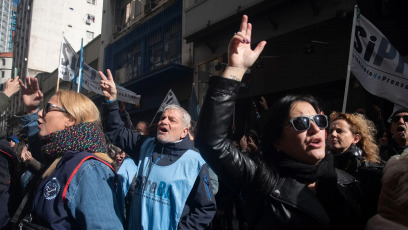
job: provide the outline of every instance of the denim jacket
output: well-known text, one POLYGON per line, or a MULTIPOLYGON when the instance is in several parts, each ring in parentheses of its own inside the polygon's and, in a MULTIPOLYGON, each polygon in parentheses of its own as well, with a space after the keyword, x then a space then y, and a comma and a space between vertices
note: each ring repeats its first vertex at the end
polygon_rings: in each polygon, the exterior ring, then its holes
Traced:
POLYGON ((83 229, 123 229, 123 227, 117 203, 113 191, 114 191, 113 184, 107 183, 106 182, 115 177, 113 171, 100 161, 91 159, 84 162, 73 178, 71 182, 66 195, 67 205, 73 217, 76 221, 77 225, 83 229), (101 183, 102 181, 106 183, 101 183))
MULTIPOLYGON (((109 167, 97 160, 91 159, 84 162, 73 177, 66 193, 67 207, 77 226, 84 229, 123 229, 122 221, 120 215, 114 191, 115 191, 111 183, 101 183, 101 181, 107 181, 114 176, 114 172, 109 167)), ((23 124, 23 128, 27 133, 29 139, 29 143, 36 140, 38 144, 38 131, 37 125, 38 113, 21 116, 20 119, 23 124)), ((33 144, 39 149, 42 146, 33 144)), ((40 155, 39 151, 36 155, 40 155)))

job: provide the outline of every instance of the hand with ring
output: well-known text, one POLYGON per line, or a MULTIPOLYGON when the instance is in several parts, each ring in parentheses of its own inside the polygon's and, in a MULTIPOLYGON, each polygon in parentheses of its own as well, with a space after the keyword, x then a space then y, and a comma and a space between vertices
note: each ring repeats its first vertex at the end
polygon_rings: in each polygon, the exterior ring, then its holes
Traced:
POLYGON ((266 41, 263 41, 258 44, 254 50, 251 49, 251 43, 250 45, 252 30, 252 24, 248 22, 248 17, 245 15, 243 15, 241 23, 240 30, 234 35, 229 44, 228 53, 228 64, 222 76, 228 78, 239 81, 241 81, 244 74, 248 68, 252 66, 266 45, 266 41))
POLYGON ((100 86, 102 91, 104 95, 106 100, 111 101, 112 101, 116 100, 117 96, 117 91, 116 86, 111 72, 108 68, 107 71, 107 73, 108 77, 106 77, 100 70, 99 73, 101 77, 101 81, 100 86))

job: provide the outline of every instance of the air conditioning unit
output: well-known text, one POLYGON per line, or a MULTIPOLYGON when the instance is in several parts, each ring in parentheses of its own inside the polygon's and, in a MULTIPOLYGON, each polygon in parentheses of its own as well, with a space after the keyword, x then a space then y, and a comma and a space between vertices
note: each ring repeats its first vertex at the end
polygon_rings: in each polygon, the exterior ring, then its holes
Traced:
POLYGON ((122 68, 118 70, 115 73, 115 82, 119 84, 122 84, 126 82, 127 81, 126 74, 126 68, 122 68))

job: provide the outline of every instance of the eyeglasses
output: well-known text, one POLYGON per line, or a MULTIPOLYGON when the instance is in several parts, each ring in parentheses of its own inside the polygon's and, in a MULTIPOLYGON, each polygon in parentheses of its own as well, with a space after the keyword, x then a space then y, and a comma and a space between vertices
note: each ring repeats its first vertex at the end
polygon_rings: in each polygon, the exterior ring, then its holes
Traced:
POLYGON ((408 115, 405 115, 401 116, 392 116, 391 119, 392 122, 399 122, 401 118, 402 118, 404 122, 408 122, 408 115))
POLYGON ((60 111, 70 115, 68 111, 63 108, 62 108, 51 103, 46 103, 48 104, 44 105, 43 110, 43 116, 45 116, 48 112, 53 111, 60 111), (56 110, 50 110, 52 106, 53 109, 54 108, 58 109, 56 110))
POLYGON ((324 129, 328 127, 328 118, 326 115, 318 114, 317 115, 311 116, 301 116, 290 119, 289 123, 291 124, 295 131, 300 132, 301 132, 305 131, 309 129, 311 125, 311 119, 320 129, 324 129))

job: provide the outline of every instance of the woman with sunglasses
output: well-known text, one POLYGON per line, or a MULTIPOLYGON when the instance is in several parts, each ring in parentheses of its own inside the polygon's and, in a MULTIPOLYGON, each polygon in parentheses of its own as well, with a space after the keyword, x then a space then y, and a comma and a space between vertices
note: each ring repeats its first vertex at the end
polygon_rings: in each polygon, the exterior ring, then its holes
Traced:
POLYGON ((27 87, 21 82, 23 99, 28 115, 23 119, 24 125, 30 136, 38 136, 41 142, 41 160, 45 170, 35 192, 31 212, 31 218, 24 218, 21 223, 23 227, 33 228, 37 229, 38 226, 55 229, 123 229, 115 197, 114 186, 116 182, 116 175, 111 164, 113 161, 105 154, 107 150, 106 142, 101 128, 99 111, 93 102, 85 96, 74 91, 61 90, 51 97, 41 110, 37 108, 41 101, 43 96, 38 87, 38 81, 34 78, 26 78, 27 87))
POLYGON ((381 178, 384 165, 381 161, 379 155, 379 147, 376 142, 375 138, 376 128, 373 122, 367 119, 364 115, 357 113, 352 114, 346 113, 332 112, 330 115, 330 127, 328 133, 328 147, 329 153, 333 154, 335 167, 343 170, 349 173, 355 177, 360 181, 363 194, 362 199, 362 212, 364 221, 366 221, 371 217, 377 213, 377 203, 381 188, 381 178))
POLYGON ((325 129, 328 125, 328 120, 326 116, 321 114, 320 108, 316 100, 311 96, 286 96, 279 100, 271 109, 272 116, 265 127, 263 139, 263 147, 264 157, 259 160, 254 160, 243 154, 227 140, 228 128, 231 124, 234 105, 240 86, 240 82, 245 72, 255 61, 267 42, 261 41, 253 51, 250 46, 252 26, 248 21, 248 17, 244 15, 242 19, 240 30, 233 37, 229 44, 228 57, 228 64, 221 77, 214 76, 210 78, 208 91, 199 118, 197 136, 195 142, 203 157, 220 178, 241 196, 247 220, 251 229, 361 229, 358 212, 358 201, 359 191, 354 179, 351 175, 334 168, 331 155, 325 154, 325 129))

